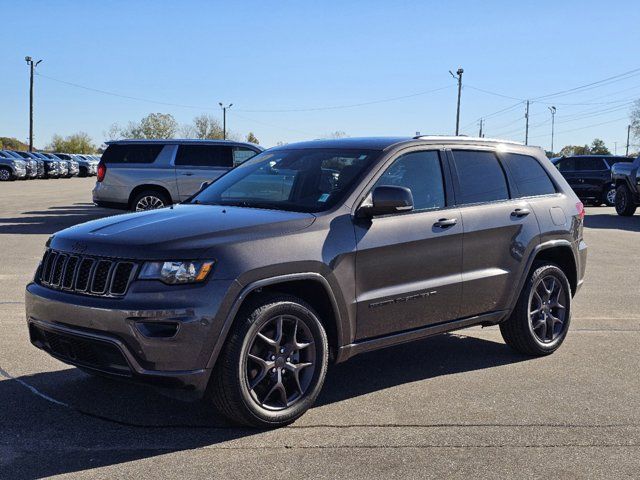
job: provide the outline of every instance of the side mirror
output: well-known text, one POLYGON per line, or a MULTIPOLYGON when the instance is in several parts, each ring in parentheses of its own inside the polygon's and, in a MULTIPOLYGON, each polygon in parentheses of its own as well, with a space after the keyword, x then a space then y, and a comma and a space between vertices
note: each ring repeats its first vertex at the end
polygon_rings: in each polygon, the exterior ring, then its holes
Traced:
POLYGON ((369 199, 365 200, 358 211, 358 216, 365 217, 371 217, 411 211, 414 207, 411 190, 405 187, 395 186, 387 186, 383 185, 374 189, 369 199))

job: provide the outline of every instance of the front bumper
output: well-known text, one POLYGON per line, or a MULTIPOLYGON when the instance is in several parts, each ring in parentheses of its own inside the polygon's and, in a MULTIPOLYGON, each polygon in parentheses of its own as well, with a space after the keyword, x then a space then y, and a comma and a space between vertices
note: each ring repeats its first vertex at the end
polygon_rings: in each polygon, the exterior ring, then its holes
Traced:
POLYGON ((223 325, 225 298, 233 288, 234 281, 210 281, 202 287, 176 290, 170 296, 166 293, 169 286, 155 284, 161 282, 133 282, 125 299, 91 297, 49 289, 35 283, 27 285, 25 302, 27 321, 32 344, 68 364, 97 371, 111 376, 159 386, 186 389, 200 396, 204 393, 210 376, 212 352, 223 325), (170 336, 150 332, 151 327, 160 327, 170 325, 170 336))

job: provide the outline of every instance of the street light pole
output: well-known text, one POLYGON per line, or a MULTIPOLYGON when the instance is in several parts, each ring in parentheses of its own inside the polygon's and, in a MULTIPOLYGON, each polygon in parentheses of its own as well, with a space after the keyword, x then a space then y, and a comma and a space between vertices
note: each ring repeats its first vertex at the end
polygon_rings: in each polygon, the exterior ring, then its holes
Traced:
POLYGON ((456 117, 456 126, 455 135, 458 136, 459 134, 460 109, 461 99, 462 79, 462 75, 464 71, 463 68, 459 68, 454 75, 453 71, 449 71, 453 78, 456 78, 458 82, 457 110, 456 117))
POLYGON ((554 131, 555 115, 557 110, 555 106, 550 106, 552 107, 548 107, 551 113, 552 117, 551 139, 551 152, 554 153, 554 131))
POLYGON ((29 151, 32 152, 33 150, 33 104, 34 82, 34 70, 37 65, 43 61, 39 59, 35 64, 31 56, 26 56, 25 60, 30 67, 30 79, 29 114, 29 151))
POLYGON ((628 125, 627 133, 626 152, 625 156, 627 156, 629 155, 629 151, 630 135, 631 125, 628 125))
POLYGON ((232 103, 228 104, 230 105, 224 106, 222 102, 218 102, 223 111, 223 139, 227 140, 226 139, 226 111, 227 109, 232 107, 232 103))

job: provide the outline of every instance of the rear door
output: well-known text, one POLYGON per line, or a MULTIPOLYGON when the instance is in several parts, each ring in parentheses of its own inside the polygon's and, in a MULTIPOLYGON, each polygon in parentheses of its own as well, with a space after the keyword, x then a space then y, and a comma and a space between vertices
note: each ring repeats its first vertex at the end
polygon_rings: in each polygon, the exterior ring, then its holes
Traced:
POLYGON ((451 151, 455 175, 454 188, 464 227, 462 274, 463 286, 460 316, 467 317, 507 309, 513 286, 517 285, 528 252, 539 240, 539 229, 535 215, 527 201, 511 194, 506 172, 494 151, 486 148, 477 150, 455 149, 451 151))
POLYGON ((611 176, 609 168, 602 157, 584 157, 582 158, 576 158, 576 163, 575 165, 579 181, 581 185, 580 189, 582 193, 582 198, 589 198, 602 199, 605 191, 605 187, 609 186, 611 182, 611 176))
POLYGON ((572 189, 579 197, 584 198, 584 183, 576 169, 576 158, 564 158, 557 162, 555 165, 567 181, 567 182, 572 189))
POLYGON ((233 147, 226 145, 187 145, 179 145, 174 162, 179 195, 181 201, 186 199, 191 196, 199 190, 203 182, 209 182, 217 178, 233 167, 233 147))
POLYGON ((461 298, 462 226, 459 210, 452 204, 452 190, 447 188, 449 176, 448 166, 442 152, 435 150, 419 150, 399 156, 384 172, 371 189, 381 185, 403 186, 411 190, 415 206, 412 212, 376 217, 369 221, 355 222, 355 229, 357 246, 356 263, 357 339, 364 339, 456 319, 461 298))

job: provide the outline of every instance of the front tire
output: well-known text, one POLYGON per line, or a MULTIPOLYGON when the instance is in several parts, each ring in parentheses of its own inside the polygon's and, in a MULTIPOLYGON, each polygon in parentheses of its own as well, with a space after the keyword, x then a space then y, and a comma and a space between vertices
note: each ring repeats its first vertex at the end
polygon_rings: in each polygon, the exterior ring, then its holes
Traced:
POLYGON ((570 285, 566 276, 560 268, 550 263, 538 264, 534 266, 520 295, 514 310, 508 319, 500 324, 500 330, 506 344, 517 352, 534 356, 544 356, 552 353, 560 347, 566 337, 570 323, 571 303, 572 299, 570 285))
POLYGON ((14 180, 14 178, 13 174, 10 169, 3 167, 1 168, 0 169, 0 181, 9 181, 14 180))
POLYGON ((300 417, 312 406, 321 390, 325 378, 328 361, 328 343, 326 333, 317 315, 310 306, 300 299, 286 295, 272 295, 260 297, 241 310, 214 369, 207 394, 217 409, 226 417, 235 423, 262 428, 280 427, 291 423, 300 417))
POLYGON ((624 185, 617 186, 615 201, 615 206, 617 214, 623 216, 632 216, 635 212, 637 207, 634 202, 632 194, 628 186, 624 185))

